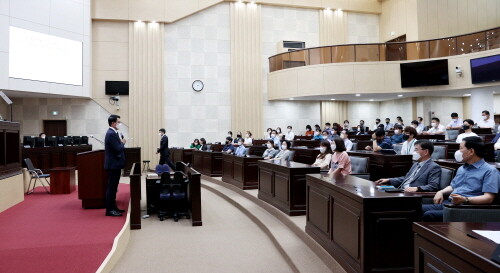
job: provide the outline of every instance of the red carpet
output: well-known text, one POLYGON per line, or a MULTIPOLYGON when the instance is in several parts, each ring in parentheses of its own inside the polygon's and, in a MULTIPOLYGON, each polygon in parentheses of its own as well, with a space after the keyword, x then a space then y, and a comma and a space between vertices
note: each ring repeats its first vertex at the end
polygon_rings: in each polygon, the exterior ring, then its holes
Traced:
MULTIPOLYGON (((83 210, 76 190, 73 194, 51 195, 46 193, 39 187, 21 203, 10 208, 0 214, 0 272, 16 273, 35 272, 39 273, 46 272, 54 273, 63 272, 95 272, 111 250, 114 239, 123 226, 126 219, 125 215, 121 217, 106 217, 104 209, 83 210)), ((120 208, 127 209, 130 197, 128 184, 120 184, 117 196, 117 203, 120 208)))

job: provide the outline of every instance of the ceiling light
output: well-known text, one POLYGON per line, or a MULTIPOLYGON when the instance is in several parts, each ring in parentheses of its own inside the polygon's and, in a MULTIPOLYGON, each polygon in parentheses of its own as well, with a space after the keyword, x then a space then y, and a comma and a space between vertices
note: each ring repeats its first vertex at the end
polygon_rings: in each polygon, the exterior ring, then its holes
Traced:
POLYGON ((342 9, 339 9, 336 11, 341 12, 342 12, 342 9))
POLYGON ((334 101, 337 100, 333 98, 329 100, 334 101))
POLYGON ((466 97, 471 96, 471 94, 465 94, 462 96, 466 97))
POLYGON ((250 4, 255 4, 255 1, 251 1, 250 4))
POLYGON ((52 113, 50 113, 54 116, 57 116, 59 114, 58 111, 52 111, 52 113))
POLYGON ((137 23, 142 23, 142 21, 141 20, 137 20, 137 23))
POLYGON ((329 11, 332 9, 329 7, 327 7, 326 10, 329 11))
POLYGON ((374 99, 370 99, 369 101, 374 101, 374 99))
POLYGON ((354 96, 358 96, 357 97, 361 96, 361 94, 357 94, 354 96))
POLYGON ((399 94, 398 97, 403 97, 403 95, 401 94, 399 94))
POLYGON ((153 23, 153 24, 157 22, 155 21, 150 22, 153 23))
POLYGON ((289 98, 289 100, 294 100, 294 98, 289 98))

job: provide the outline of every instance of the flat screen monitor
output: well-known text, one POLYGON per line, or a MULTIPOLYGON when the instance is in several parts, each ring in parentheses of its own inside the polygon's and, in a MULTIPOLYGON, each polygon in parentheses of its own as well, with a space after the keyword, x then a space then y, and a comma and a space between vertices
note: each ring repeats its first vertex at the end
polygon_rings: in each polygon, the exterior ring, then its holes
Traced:
POLYGON ((66 137, 62 136, 57 136, 57 144, 60 145, 65 146, 66 144, 66 137))
POLYGON ((39 148, 40 147, 44 147, 45 145, 45 139, 40 137, 36 137, 35 140, 35 147, 39 148))
POLYGON ((106 95, 129 95, 129 82, 127 81, 106 81, 105 84, 105 91, 106 95))
POLYGON ((68 146, 73 145, 73 137, 71 136, 66 136, 64 137, 65 139, 65 146, 68 146))
POLYGON ((23 144, 24 146, 28 146, 32 148, 34 147, 35 143, 35 136, 24 136, 23 139, 23 144))
POLYGON ((73 145, 81 145, 81 137, 79 136, 74 136, 72 137, 73 145))
POLYGON ((419 62, 405 63, 400 63, 401 79, 401 84, 402 88, 415 87, 419 87, 441 85, 449 85, 448 60, 439 60, 419 62))
POLYGON ((54 147, 57 146, 57 137, 55 136, 47 136, 45 140, 45 145, 50 147, 54 147))
POLYGON ((82 136, 81 139, 81 144, 84 145, 88 145, 88 136, 82 136))
POLYGON ((500 81, 500 55, 491 56, 480 58, 470 60, 471 71, 472 83, 475 84, 483 83, 494 82, 500 81))

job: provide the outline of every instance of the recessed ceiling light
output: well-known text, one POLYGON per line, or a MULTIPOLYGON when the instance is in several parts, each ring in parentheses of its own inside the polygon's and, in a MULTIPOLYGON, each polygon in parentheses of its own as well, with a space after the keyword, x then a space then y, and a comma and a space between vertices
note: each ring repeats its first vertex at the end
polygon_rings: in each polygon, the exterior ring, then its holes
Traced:
POLYGON ((137 20, 137 23, 142 23, 142 21, 141 20, 137 20))
POLYGON ((289 98, 289 100, 294 100, 294 98, 289 98))
POLYGON ((251 1, 250 4, 255 4, 255 1, 251 1))
POLYGON ((332 9, 329 7, 327 7, 326 10, 329 11, 332 9))
POLYGON ((464 94, 463 96, 467 97, 472 95, 470 94, 464 94))
POLYGON ((151 23, 156 23, 156 21, 152 21, 151 23))
POLYGON ((357 97, 361 96, 361 94, 357 94, 354 96, 358 96, 357 97))
POLYGON ((369 101, 374 101, 374 99, 370 99, 369 101))
POLYGON ((401 94, 399 94, 398 97, 403 97, 403 95, 401 94))
POLYGON ((329 100, 336 101, 334 100, 337 100, 333 98, 329 100))
POLYGON ((342 12, 342 9, 339 9, 336 11, 341 12, 342 12))

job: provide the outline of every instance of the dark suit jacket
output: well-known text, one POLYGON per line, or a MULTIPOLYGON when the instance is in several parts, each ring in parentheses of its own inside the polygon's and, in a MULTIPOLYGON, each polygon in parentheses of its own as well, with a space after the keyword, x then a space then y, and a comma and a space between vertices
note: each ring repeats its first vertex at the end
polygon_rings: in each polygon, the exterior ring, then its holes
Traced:
POLYGON ((500 137, 500 132, 496 134, 496 136, 492 139, 492 143, 495 144, 498 140, 500 137))
POLYGON ((120 138, 116 132, 110 128, 109 128, 106 134, 105 139, 105 154, 104 169, 120 169, 124 168, 125 164, 125 150, 124 145, 121 141, 120 138))
MULTIPOLYGON (((412 182, 410 183, 409 187, 419 187, 423 191, 436 191, 440 190, 441 167, 430 158, 421 168, 412 182)), ((393 178, 389 180, 391 184, 395 187, 399 187, 403 183, 406 178, 410 176, 413 171, 419 163, 414 163, 413 165, 406 175, 401 177, 393 178)))
POLYGON ((158 152, 159 152, 161 156, 169 156, 170 154, 170 152, 168 146, 168 137, 165 135, 163 135, 160 142, 160 146, 157 151, 158 152))

